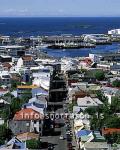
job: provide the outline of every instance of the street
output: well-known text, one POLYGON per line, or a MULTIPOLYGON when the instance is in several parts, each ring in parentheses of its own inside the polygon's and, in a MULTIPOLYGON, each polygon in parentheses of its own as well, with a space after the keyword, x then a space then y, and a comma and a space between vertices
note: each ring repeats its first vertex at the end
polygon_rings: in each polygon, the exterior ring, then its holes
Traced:
MULTIPOLYGON (((57 128, 56 131, 59 132, 60 132, 60 134, 58 135, 54 136, 56 135, 52 136, 45 136, 41 137, 41 141, 43 142, 47 142, 53 144, 54 146, 54 150, 67 150, 67 143, 66 139, 62 140, 59 139, 61 133, 62 135, 65 135, 65 127, 60 127, 62 128, 57 128)), ((48 149, 43 149, 46 150, 48 149)))

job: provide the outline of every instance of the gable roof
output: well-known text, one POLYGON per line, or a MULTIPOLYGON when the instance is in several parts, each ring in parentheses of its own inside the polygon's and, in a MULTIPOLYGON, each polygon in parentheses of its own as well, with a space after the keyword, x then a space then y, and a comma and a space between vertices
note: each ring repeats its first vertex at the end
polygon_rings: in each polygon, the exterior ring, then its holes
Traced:
POLYGON ((81 130, 77 132, 77 137, 86 136, 87 136, 91 133, 93 132, 89 130, 81 130))
POLYGON ((38 88, 38 86, 32 85, 21 85, 16 87, 18 88, 16 89, 31 89, 38 88))
POLYGON ((102 134, 105 134, 103 135, 107 134, 120 133, 120 128, 104 128, 106 129, 102 129, 102 134))
POLYGON ((32 89, 32 94, 33 96, 40 95, 48 95, 48 91, 47 91, 44 89, 40 87, 37 87, 32 89))
POLYGON ((30 103, 26 103, 22 105, 22 109, 23 108, 30 106, 34 106, 40 108, 45 108, 45 105, 44 104, 40 104, 36 102, 32 102, 30 103))
POLYGON ((16 120, 20 121, 21 119, 21 121, 26 120, 39 120, 43 119, 44 116, 38 112, 34 110, 31 108, 25 108, 27 109, 23 109, 17 112, 16 113, 13 119, 16 120))
POLYGON ((6 150, 7 149, 24 149, 25 150, 26 148, 26 144, 18 139, 19 138, 13 137, 8 143, 1 148, 0 149, 6 150))
POLYGON ((78 106, 98 106, 98 104, 90 97, 85 96, 84 98, 78 98, 77 101, 78 106))
POLYGON ((22 57, 23 61, 31 61, 33 59, 32 56, 24 56, 22 57))
POLYGON ((9 106, 10 103, 4 100, 5 99, 0 99, 0 104, 8 104, 9 106))
POLYGON ((95 143, 96 142, 105 141, 105 140, 104 136, 101 135, 99 131, 95 131, 93 132, 94 138, 95 143))
POLYGON ((108 149, 109 147, 107 143, 108 142, 86 142, 84 147, 87 149, 108 149))
POLYGON ((32 133, 28 132, 24 133, 17 135, 17 138, 22 141, 24 141, 32 139, 38 139, 39 138, 39 134, 32 133))

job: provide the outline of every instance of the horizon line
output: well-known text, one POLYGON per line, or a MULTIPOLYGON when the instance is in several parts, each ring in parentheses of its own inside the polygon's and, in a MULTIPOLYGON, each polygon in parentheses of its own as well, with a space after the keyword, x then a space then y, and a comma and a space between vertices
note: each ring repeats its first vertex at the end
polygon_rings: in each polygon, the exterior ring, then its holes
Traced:
POLYGON ((120 16, 0 16, 0 18, 120 18, 120 16))

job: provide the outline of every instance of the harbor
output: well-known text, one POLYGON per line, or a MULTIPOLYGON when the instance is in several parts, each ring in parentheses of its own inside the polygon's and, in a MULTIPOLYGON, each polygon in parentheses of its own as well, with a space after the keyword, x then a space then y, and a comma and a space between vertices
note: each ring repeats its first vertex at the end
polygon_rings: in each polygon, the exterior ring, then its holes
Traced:
POLYGON ((0 149, 10 149, 18 148, 17 144, 19 143, 19 148, 28 149, 55 150, 103 150, 101 149, 110 150, 115 150, 114 142, 119 149, 120 118, 119 119, 120 77, 120 48, 119 37, 120 33, 115 30, 116 36, 110 32, 106 34, 88 34, 74 35, 70 34, 33 36, 23 37, 24 36, 17 37, 2 35, 0 37, 0 94, 0 139, 0 149), (10 131, 9 138, 5 135, 6 130, 10 131), (1 138, 2 133, 5 139, 1 138), (112 138, 114 134, 117 138, 112 138))
POLYGON ((68 150, 120 150, 120 0, 32 0, 0 0, 0 150, 68 150))

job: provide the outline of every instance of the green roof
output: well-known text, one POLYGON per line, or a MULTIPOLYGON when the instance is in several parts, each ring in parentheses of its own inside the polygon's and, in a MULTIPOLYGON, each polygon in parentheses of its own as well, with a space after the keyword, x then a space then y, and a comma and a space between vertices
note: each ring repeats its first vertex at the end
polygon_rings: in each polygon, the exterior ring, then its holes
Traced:
POLYGON ((99 131, 94 131, 94 139, 95 137, 94 141, 105 141, 105 139, 103 135, 102 137, 99 131))
POLYGON ((81 141, 85 142, 89 140, 90 136, 81 136, 81 141))

